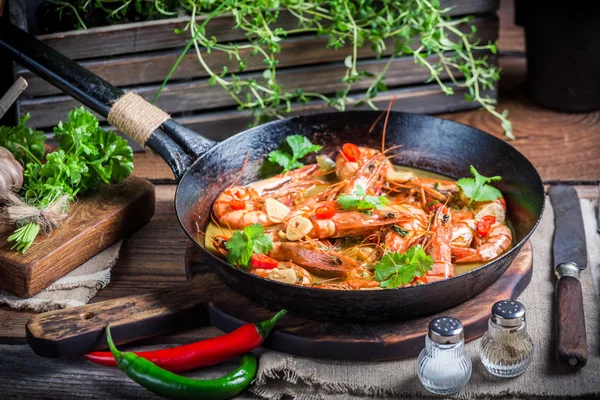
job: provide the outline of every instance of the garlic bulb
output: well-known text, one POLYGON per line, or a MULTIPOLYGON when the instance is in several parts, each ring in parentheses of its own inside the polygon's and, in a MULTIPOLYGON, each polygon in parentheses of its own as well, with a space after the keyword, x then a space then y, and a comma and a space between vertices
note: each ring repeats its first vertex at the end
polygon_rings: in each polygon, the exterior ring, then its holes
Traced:
POLYGON ((10 151, 3 147, 0 147, 0 193, 10 191, 17 192, 21 189, 23 182, 23 167, 14 157, 10 151))

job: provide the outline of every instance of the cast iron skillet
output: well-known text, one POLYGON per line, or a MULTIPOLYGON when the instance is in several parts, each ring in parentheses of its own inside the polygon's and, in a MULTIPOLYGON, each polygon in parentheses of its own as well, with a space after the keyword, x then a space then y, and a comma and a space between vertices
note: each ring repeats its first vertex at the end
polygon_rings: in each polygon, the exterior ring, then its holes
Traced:
MULTIPOLYGON (((433 313, 464 302, 492 284, 508 267, 540 220, 544 204, 544 190, 538 173, 527 159, 504 141, 476 129, 458 123, 427 116, 392 111, 387 129, 386 146, 403 145, 392 163, 420 168, 457 178, 469 175, 469 165, 474 165, 484 176, 503 175, 497 186, 505 195, 510 219, 515 227, 514 248, 499 258, 479 268, 447 280, 415 287, 376 291, 335 291, 289 285, 257 277, 234 267, 203 249, 212 265, 228 286, 249 298, 274 309, 285 308, 302 316, 321 319, 364 321, 411 317, 433 313)), ((325 153, 336 151, 345 141, 376 148, 380 146, 382 122, 377 123, 372 135, 368 130, 381 113, 370 111, 342 112, 297 117, 265 124, 236 135, 218 144, 179 125, 170 119, 152 134, 146 144, 169 164, 179 182, 175 202, 179 221, 191 239, 201 247, 203 240, 197 233, 196 225, 205 229, 214 198, 237 178, 249 150, 249 162, 239 183, 245 184, 258 179, 259 166, 269 152, 277 148, 287 135, 304 134, 313 142, 323 145, 325 153)), ((17 61, 106 118, 111 105, 124 93, 25 32, 4 21, 0 21, 0 46, 17 61)))

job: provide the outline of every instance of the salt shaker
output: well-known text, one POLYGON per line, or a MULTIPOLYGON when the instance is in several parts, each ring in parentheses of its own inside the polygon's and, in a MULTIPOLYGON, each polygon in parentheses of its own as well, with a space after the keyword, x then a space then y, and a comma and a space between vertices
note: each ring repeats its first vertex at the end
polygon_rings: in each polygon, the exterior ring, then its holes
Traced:
POLYGON ((449 395, 459 392, 469 381, 472 371, 472 363, 465 350, 463 327, 460 321, 451 317, 439 317, 430 321, 428 334, 425 339, 425 347, 418 357, 418 377, 425 388, 434 394, 449 395))
POLYGON ((486 369, 493 375, 506 378, 515 377, 523 373, 530 364, 533 358, 534 346, 531 338, 526 330, 525 307, 520 302, 511 300, 503 300, 494 304, 492 308, 492 316, 489 322, 489 329, 482 339, 480 353, 481 360, 486 369))

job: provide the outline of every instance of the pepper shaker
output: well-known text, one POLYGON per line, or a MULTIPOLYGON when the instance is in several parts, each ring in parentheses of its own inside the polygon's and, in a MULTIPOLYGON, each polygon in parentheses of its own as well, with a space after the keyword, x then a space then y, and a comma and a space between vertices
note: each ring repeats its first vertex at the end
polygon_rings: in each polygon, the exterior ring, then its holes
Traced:
POLYGON ((525 307, 520 302, 511 300, 503 300, 494 304, 492 308, 492 316, 489 321, 489 329, 482 339, 480 351, 480 358, 486 369, 493 375, 506 378, 515 377, 523 373, 532 362, 534 349, 533 342, 526 329, 525 307))
POLYGON ((430 321, 428 334, 425 339, 425 347, 418 357, 418 377, 425 388, 434 394, 449 395, 459 392, 469 381, 472 371, 472 363, 465 350, 463 326, 459 320, 451 317, 439 317, 430 321))

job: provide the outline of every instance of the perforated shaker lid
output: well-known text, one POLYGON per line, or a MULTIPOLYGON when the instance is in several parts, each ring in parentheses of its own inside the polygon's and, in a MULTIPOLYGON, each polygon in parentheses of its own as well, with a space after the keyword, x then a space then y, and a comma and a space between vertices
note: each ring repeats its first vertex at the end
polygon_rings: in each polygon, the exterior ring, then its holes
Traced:
POLYGON ((459 342, 464 339, 463 325, 458 319, 450 317, 440 317, 432 320, 429 325, 428 337, 433 341, 440 344, 454 344, 459 342))
POLYGON ((492 312, 494 320, 498 325, 505 327, 519 327, 525 320, 525 308, 523 304, 514 300, 503 300, 495 303, 492 308, 492 312))

